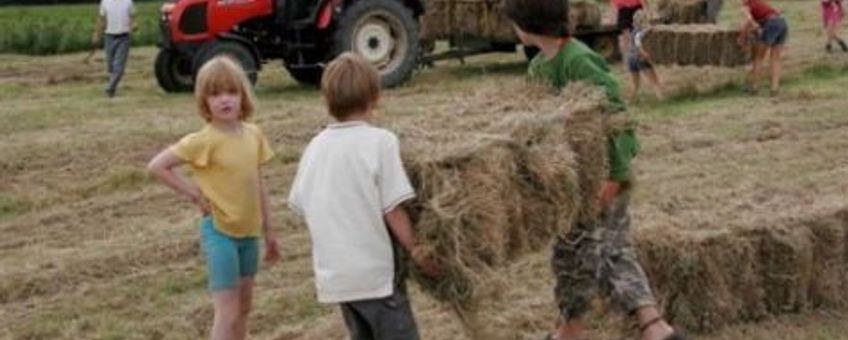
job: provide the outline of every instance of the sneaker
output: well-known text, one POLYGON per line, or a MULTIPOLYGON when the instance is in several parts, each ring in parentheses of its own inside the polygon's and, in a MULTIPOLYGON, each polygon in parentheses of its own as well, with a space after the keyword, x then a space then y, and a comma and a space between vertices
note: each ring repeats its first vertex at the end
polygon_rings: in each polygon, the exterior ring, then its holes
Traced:
POLYGON ((842 52, 848 52, 848 46, 843 40, 839 40, 838 42, 842 50, 842 52))
POLYGON ((828 43, 825 48, 825 49, 827 53, 831 53, 833 52, 832 47, 833 46, 829 43, 828 43))
POLYGON ((116 95, 116 92, 114 90, 110 90, 108 89, 104 91, 107 96, 107 97, 112 98, 116 95))

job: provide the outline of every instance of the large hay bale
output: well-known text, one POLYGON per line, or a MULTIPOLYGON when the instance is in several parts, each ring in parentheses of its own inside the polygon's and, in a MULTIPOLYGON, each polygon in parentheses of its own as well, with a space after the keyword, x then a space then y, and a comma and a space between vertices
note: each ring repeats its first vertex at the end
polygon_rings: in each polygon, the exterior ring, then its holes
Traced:
POLYGON ((750 58, 750 54, 744 49, 737 45, 738 30, 710 24, 711 25, 656 25, 646 32, 643 41, 643 48, 654 57, 656 64, 675 64, 683 66, 693 65, 698 66, 717 66, 732 67, 746 64, 750 58))
POLYGON ((418 196, 409 208, 421 247, 443 266, 446 276, 435 280, 422 276, 413 269, 413 276, 429 294, 464 311, 472 311, 481 299, 492 296, 509 281, 495 274, 499 269, 529 253, 547 251, 553 237, 568 230, 576 219, 591 216, 597 211, 594 198, 606 173, 606 123, 601 112, 604 100, 601 92, 596 89, 577 85, 568 87, 560 97, 534 91, 499 90, 481 95, 481 103, 491 103, 491 98, 498 98, 497 104, 456 107, 453 111, 429 116, 404 126, 393 127, 404 144, 404 161, 418 196), (435 123, 441 128, 425 128, 435 123))
MULTIPOLYGON (((481 39, 504 43, 513 42, 517 43, 518 39, 514 31, 512 21, 505 15, 505 0, 488 1, 484 0, 436 0, 427 2, 427 11, 419 18, 421 30, 420 35, 421 39, 429 41, 443 39, 458 41, 465 39, 481 39)), ((569 18, 572 29, 580 28, 585 29, 598 28, 601 24, 601 8, 595 0, 579 0, 571 3, 569 9, 569 18)))
POLYGON ((825 211, 801 220, 792 219, 746 229, 715 230, 690 233, 677 231, 673 228, 637 233, 636 240, 640 259, 653 284, 666 315, 674 323, 693 331, 709 332, 724 326, 741 322, 758 321, 770 316, 802 311, 810 307, 826 306, 841 307, 848 301, 848 223, 848 210, 825 211))

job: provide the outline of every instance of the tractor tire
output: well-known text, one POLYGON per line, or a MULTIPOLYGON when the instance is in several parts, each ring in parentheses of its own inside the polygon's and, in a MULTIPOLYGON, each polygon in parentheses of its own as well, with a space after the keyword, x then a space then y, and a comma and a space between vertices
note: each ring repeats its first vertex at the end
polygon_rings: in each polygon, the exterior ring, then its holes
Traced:
POLYGON ((194 82, 191 59, 174 50, 163 49, 159 51, 155 61, 154 71, 157 81, 161 88, 167 92, 187 92, 193 90, 194 82))
POLYGON ((333 37, 331 56, 334 57, 346 51, 352 51, 359 54, 375 66, 381 77, 382 87, 395 87, 406 81, 418 66, 420 50, 418 23, 411 9, 404 6, 403 2, 395 0, 358 0, 344 10, 338 22, 333 37))
POLYGON ((252 85, 255 85, 258 79, 259 62, 248 47, 241 43, 236 41, 226 40, 216 40, 202 50, 195 58, 193 62, 196 74, 206 62, 218 56, 229 56, 241 65, 248 79, 252 85))

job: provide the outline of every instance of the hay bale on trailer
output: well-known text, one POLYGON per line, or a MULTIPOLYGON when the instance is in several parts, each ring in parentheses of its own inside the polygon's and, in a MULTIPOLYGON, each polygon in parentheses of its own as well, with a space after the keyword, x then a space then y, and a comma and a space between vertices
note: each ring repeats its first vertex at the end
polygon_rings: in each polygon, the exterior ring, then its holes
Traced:
POLYGON ((706 0, 658 0, 655 7, 656 15, 655 17, 657 22, 663 24, 693 24, 708 23, 709 19, 707 15, 706 6, 706 0))
POLYGON ((597 210, 594 199, 607 168, 606 159, 607 124, 600 112, 604 101, 602 92, 586 86, 574 85, 568 87, 562 96, 551 96, 548 91, 521 91, 497 89, 463 100, 467 108, 454 108, 391 128, 397 131, 404 145, 404 163, 419 197, 408 206, 421 247, 444 267, 446 276, 435 280, 420 275, 412 268, 412 276, 429 294, 463 311, 473 311, 480 301, 495 294, 506 280, 494 273, 529 253, 546 252, 554 236, 568 230, 574 221, 594 215, 597 210), (564 117, 570 111, 567 124, 564 117), (493 104, 491 98, 500 98, 493 104))
MULTIPOLYGON (((506 16, 505 9, 505 0, 488 1, 484 0, 437 0, 428 2, 428 8, 424 15, 420 17, 421 39, 428 41, 443 39, 480 38, 498 42, 518 42, 517 37, 514 32, 512 22, 506 16)), ((569 9, 569 18, 572 30, 577 28, 586 29, 601 27, 601 8, 595 0, 579 0, 571 3, 569 9)))

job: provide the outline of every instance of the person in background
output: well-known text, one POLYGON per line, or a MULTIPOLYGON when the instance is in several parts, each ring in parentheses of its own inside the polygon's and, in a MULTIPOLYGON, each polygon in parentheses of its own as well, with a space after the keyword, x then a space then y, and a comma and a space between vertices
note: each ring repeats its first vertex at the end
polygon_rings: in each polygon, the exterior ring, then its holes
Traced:
POLYGON ((788 23, 781 14, 763 0, 741 0, 742 5, 743 21, 742 28, 737 41, 740 46, 745 46, 751 32, 756 32, 757 37, 754 46, 752 66, 749 72, 748 83, 745 89, 748 93, 755 94, 758 90, 758 81, 766 56, 769 56, 770 70, 770 95, 776 95, 780 84, 781 66, 781 60, 784 45, 788 37, 788 23))
POLYGON ((842 22, 844 15, 844 11, 841 0, 821 0, 821 6, 823 25, 826 36, 826 43, 825 48, 828 53, 832 53, 833 49, 832 43, 837 43, 843 52, 848 52, 848 47, 844 41, 840 38, 838 33, 841 28, 842 22))
MULTIPOLYGON (((633 18, 636 12, 644 8, 644 0, 611 0, 612 8, 615 10, 616 24, 617 29, 620 30, 619 41, 620 51, 630 51, 631 33, 633 26, 633 18)), ((625 53, 623 62, 626 64, 626 53, 625 53)))
POLYGON ((130 48, 130 33, 135 30, 137 26, 134 22, 135 12, 135 7, 132 0, 101 0, 99 7, 99 13, 94 33, 91 40, 93 45, 99 43, 102 34, 106 35, 103 40, 105 56, 109 78, 105 92, 108 97, 114 97, 118 86, 123 76, 130 48))
POLYGON ((664 97, 662 85, 654 68, 651 55, 643 49, 641 40, 644 34, 651 29, 647 11, 643 10, 638 10, 634 17, 634 27, 631 33, 631 48, 628 52, 627 63, 628 70, 631 75, 632 85, 629 99, 634 100, 638 94, 641 81, 641 74, 644 74, 654 88, 657 99, 662 100, 664 97))

